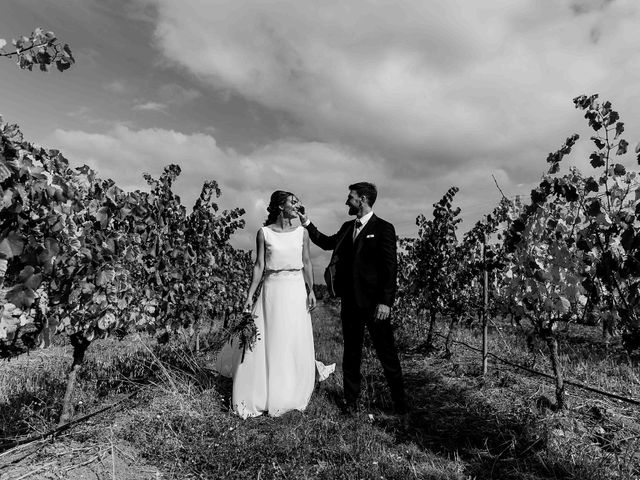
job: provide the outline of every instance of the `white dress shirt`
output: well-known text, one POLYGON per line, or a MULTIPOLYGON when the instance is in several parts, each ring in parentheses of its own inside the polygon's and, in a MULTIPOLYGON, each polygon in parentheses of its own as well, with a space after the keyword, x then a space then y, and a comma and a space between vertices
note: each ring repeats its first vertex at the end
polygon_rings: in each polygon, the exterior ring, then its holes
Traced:
POLYGON ((358 228, 354 226, 354 233, 353 238, 355 242, 355 240, 361 231, 362 231, 366 224, 372 216, 374 211, 370 211, 370 212, 360 218, 361 226, 358 228))

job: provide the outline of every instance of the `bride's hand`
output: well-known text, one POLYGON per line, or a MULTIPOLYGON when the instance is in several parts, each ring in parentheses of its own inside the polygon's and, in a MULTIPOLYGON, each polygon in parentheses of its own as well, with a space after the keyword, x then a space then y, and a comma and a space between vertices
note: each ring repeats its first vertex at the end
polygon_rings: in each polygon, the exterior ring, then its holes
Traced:
POLYGON ((252 309, 252 303, 251 299, 247 299, 243 307, 243 312, 250 312, 252 309))
POLYGON ((310 311, 314 310, 316 307, 316 298, 314 293, 312 289, 307 296, 307 300, 308 310, 310 311))

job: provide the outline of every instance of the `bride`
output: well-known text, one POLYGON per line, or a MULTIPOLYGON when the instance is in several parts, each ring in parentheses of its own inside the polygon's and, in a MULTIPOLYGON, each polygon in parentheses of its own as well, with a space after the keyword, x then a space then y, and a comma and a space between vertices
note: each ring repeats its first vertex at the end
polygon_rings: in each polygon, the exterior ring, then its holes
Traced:
POLYGON ((301 225, 294 226, 292 222, 298 218, 299 201, 293 193, 276 190, 271 196, 266 223, 257 231, 256 244, 256 256, 251 283, 244 308, 253 312, 259 338, 252 350, 247 350, 243 362, 240 347, 232 342, 226 345, 218 355, 215 368, 222 374, 233 378, 232 409, 243 418, 261 415, 266 412, 272 416, 279 416, 291 410, 304 410, 309 402, 314 386, 316 365, 310 311, 316 307, 316 300, 313 290, 313 274, 309 251, 309 240, 307 232, 301 225), (262 288, 254 305, 253 298, 262 279, 262 288))

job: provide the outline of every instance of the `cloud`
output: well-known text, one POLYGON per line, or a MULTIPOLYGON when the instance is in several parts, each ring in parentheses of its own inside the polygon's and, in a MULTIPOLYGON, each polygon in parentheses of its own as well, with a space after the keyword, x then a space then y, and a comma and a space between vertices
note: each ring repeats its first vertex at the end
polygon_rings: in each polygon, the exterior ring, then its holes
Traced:
POLYGON ((512 161, 526 147, 543 156, 583 121, 570 104, 577 94, 599 92, 619 106, 635 101, 628 86, 640 82, 640 31, 636 28, 640 7, 634 0, 576 2, 568 0, 542 4, 528 1, 497 0, 490 2, 458 0, 391 2, 324 2, 320 11, 314 2, 299 1, 263 2, 256 0, 238 3, 203 0, 143 0, 156 8, 155 44, 168 60, 215 87, 292 116, 296 122, 296 135, 334 144, 343 144, 394 163, 407 179, 438 174, 483 158, 491 168, 518 171, 532 160, 512 161))
MULTIPOLYGON (((203 121, 194 110, 192 124, 179 123, 189 134, 165 128, 135 129, 121 125, 97 135, 79 130, 57 130, 53 142, 76 162, 90 162, 100 173, 132 188, 144 187, 143 170, 158 175, 165 164, 180 163, 184 172, 177 186, 186 204, 192 204, 204 178, 216 178, 224 191, 221 205, 246 207, 247 229, 235 240, 244 248, 253 248, 254 232, 264 219, 266 203, 272 191, 283 188, 298 193, 317 225, 332 234, 347 217, 344 205, 347 185, 360 180, 374 181, 381 191, 375 212, 394 223, 400 236, 416 235, 415 218, 420 213, 430 215, 433 205, 452 184, 461 188, 454 202, 462 208, 466 227, 491 210, 500 198, 492 173, 507 196, 527 195, 546 168, 545 157, 575 131, 583 137, 566 164, 585 166, 590 151, 588 131, 582 113, 574 109, 570 99, 581 93, 599 92, 619 110, 628 132, 640 132, 640 114, 628 111, 636 102, 640 71, 638 17, 640 6, 633 0, 535 3, 528 0, 458 1, 371 2, 347 3, 328 0, 320 10, 314 2, 296 1, 265 2, 250 0, 240 3, 197 0, 138 0, 147 19, 155 24, 154 44, 171 66, 183 72, 185 81, 167 80, 147 91, 134 109, 165 112, 177 105, 193 106, 203 95, 187 83, 195 78, 204 93, 207 84, 218 96, 241 101, 223 103, 230 115, 247 116, 251 105, 261 105, 251 127, 258 131, 264 118, 287 117, 287 127, 259 142, 242 128, 241 121, 224 123, 224 116, 203 121), (229 124, 244 143, 236 151, 220 146, 229 124)), ((314 260, 319 266, 326 255, 314 250, 314 260)))
POLYGON ((120 95, 131 93, 132 89, 125 81, 121 80, 114 80, 103 84, 103 88, 108 92, 120 95))
POLYGON ((607 7, 613 0, 577 0, 572 2, 571 3, 570 8, 576 15, 580 15, 584 14, 589 13, 595 10, 601 10, 607 7))
POLYGON ((102 124, 103 120, 98 118, 93 115, 91 109, 85 106, 77 106, 65 114, 69 117, 82 119, 82 121, 88 124, 102 124))
MULTIPOLYGON (((194 89, 185 88, 177 84, 171 83, 161 85, 157 90, 157 98, 161 101, 141 101, 132 107, 133 110, 142 111, 152 111, 166 113, 170 107, 176 106, 178 107, 183 106, 202 96, 201 93, 194 89)), ((110 88, 118 88, 119 84, 110 84, 110 88)))
POLYGON ((125 125, 118 125, 104 133, 93 133, 75 130, 56 129, 50 142, 60 148, 74 165, 86 164, 95 169, 101 177, 112 178, 124 189, 130 190, 147 187, 142 175, 145 171, 156 176, 160 174, 163 168, 171 163, 178 163, 183 169, 183 174, 179 183, 182 187, 181 193, 185 198, 185 204, 192 205, 197 197, 203 178, 216 171, 216 166, 223 164, 227 157, 218 147, 214 138, 208 135, 200 134, 187 135, 172 130, 158 129, 135 130, 125 125))
POLYGON ((110 129, 117 125, 132 127, 134 123, 132 120, 112 119, 105 117, 103 110, 92 108, 83 105, 77 106, 66 112, 66 116, 74 120, 79 121, 84 125, 90 125, 95 128, 110 129))
MULTIPOLYGON (((143 188, 145 184, 141 174, 147 171, 157 176, 167 164, 176 163, 181 166, 183 173, 177 187, 186 205, 193 205, 204 179, 213 178, 221 184, 224 194, 224 202, 229 206, 241 206, 250 211, 257 199, 267 199, 275 189, 286 189, 297 193, 303 201, 317 205, 324 211, 323 203, 335 208, 335 199, 338 199, 338 211, 343 203, 346 186, 363 171, 380 178, 389 173, 372 159, 338 146, 315 142, 279 141, 261 147, 246 155, 220 148, 213 136, 205 133, 185 134, 177 131, 156 128, 136 130, 124 125, 119 125, 104 134, 57 129, 50 141, 77 165, 85 163, 98 171, 101 176, 112 178, 125 189, 143 188), (317 185, 328 185, 332 183, 339 187, 330 192, 318 190, 317 185)), ((257 224, 265 211, 254 211, 253 218, 257 224)))
POLYGON ((165 84, 158 88, 158 96, 164 103, 169 104, 177 105, 181 106, 201 97, 201 93, 194 89, 188 89, 176 84, 165 84))
POLYGON ((144 102, 146 103, 141 103, 133 106, 132 109, 142 111, 148 111, 165 112, 168 107, 166 104, 157 102, 144 102))

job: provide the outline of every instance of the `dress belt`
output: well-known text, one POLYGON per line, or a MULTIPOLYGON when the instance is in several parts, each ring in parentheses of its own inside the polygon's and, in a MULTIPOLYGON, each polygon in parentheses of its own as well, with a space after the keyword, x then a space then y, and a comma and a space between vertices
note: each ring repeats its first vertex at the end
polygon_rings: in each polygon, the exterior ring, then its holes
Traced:
POLYGON ((265 276, 267 275, 271 275, 280 273, 285 272, 300 272, 303 270, 300 268, 296 269, 286 269, 270 270, 266 270, 265 272, 265 276))

